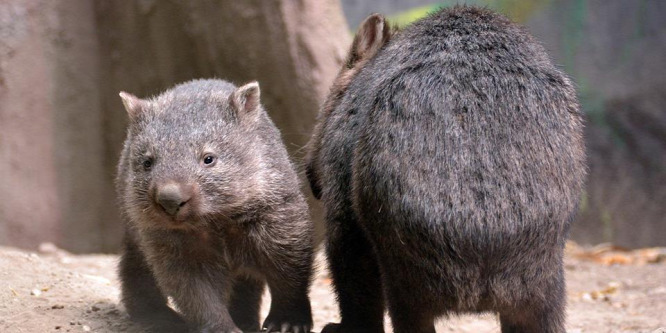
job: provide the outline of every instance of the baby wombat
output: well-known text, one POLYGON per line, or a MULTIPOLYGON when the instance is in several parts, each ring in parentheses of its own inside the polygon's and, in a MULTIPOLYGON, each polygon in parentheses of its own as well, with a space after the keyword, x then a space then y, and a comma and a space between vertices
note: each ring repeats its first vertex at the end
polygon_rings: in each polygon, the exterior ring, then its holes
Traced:
POLYGON ((263 325, 270 331, 309 332, 312 322, 308 295, 313 261, 313 230, 305 200, 300 192, 296 173, 290 163, 278 131, 260 104, 260 90, 256 82, 238 88, 222 80, 195 80, 177 86, 154 98, 143 100, 123 92, 121 96, 131 120, 119 165, 117 190, 127 225, 119 271, 122 284, 122 300, 132 319, 148 324, 156 331, 238 332, 259 330, 259 310, 262 293, 267 282, 272 298, 270 312, 263 325), (171 297, 179 313, 167 306, 167 297, 171 297))
POLYGON ((544 50, 528 33, 505 18, 487 10, 470 7, 456 7, 435 13, 394 34, 380 15, 370 16, 361 26, 347 60, 320 114, 320 119, 308 148, 307 173, 314 193, 322 199, 326 208, 327 254, 342 317, 341 324, 328 324, 323 332, 383 332, 383 312, 385 299, 395 332, 435 332, 433 320, 448 313, 498 312, 503 332, 564 332, 565 287, 562 260, 564 243, 581 193, 585 170, 581 115, 571 81, 551 64, 544 50))

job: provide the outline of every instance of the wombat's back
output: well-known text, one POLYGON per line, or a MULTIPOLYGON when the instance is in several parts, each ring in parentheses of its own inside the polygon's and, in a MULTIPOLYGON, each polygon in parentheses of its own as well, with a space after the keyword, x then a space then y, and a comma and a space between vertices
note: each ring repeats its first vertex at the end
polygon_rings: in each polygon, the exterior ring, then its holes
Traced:
POLYGON ((458 7, 437 13, 401 31, 353 81, 342 105, 361 105, 360 110, 367 110, 354 156, 353 176, 357 208, 365 223, 373 224, 368 230, 386 230, 386 235, 396 235, 417 261, 423 258, 441 258, 442 266, 447 261, 458 262, 464 267, 476 267, 476 275, 504 271, 503 262, 520 265, 522 256, 544 256, 557 255, 551 249, 562 245, 579 197, 584 174, 584 151, 582 139, 582 124, 574 91, 568 79, 552 65, 543 48, 521 29, 497 14, 478 8, 458 7), (435 243, 436 247, 424 245, 424 241, 435 243))

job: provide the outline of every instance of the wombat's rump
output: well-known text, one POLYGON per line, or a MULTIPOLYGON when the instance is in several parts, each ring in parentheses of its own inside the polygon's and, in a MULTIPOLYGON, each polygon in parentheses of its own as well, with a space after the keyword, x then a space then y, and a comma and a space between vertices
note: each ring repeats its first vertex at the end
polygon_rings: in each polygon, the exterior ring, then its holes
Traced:
POLYGON ((383 332, 384 298, 396 332, 434 332, 433 319, 450 312, 498 312, 503 332, 564 332, 565 289, 562 262, 564 242, 581 193, 585 170, 581 116, 572 84, 551 62, 542 47, 522 29, 501 16, 481 8, 457 7, 437 12, 392 35, 381 16, 370 16, 362 26, 349 54, 367 54, 365 60, 346 63, 320 115, 320 120, 309 146, 307 172, 314 192, 320 195, 326 209, 328 258, 340 304, 342 323, 328 325, 323 332, 383 332))
POLYGON ((119 166, 117 190, 127 227, 119 270, 122 286, 122 300, 131 317, 148 325, 156 332, 195 330, 202 332, 259 331, 259 308, 264 285, 268 284, 272 297, 271 310, 263 325, 272 331, 308 332, 312 323, 308 292, 312 271, 313 232, 304 198, 300 192, 296 174, 290 162, 277 130, 260 104, 258 84, 252 83, 238 88, 222 80, 195 80, 177 86, 154 98, 143 100, 126 93, 120 93, 131 120, 119 166), (172 297, 179 313, 167 307, 167 296, 172 297))

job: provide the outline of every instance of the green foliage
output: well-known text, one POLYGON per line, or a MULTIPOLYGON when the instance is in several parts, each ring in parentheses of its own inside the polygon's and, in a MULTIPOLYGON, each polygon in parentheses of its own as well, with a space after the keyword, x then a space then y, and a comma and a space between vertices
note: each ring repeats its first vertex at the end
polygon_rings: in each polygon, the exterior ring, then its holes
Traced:
POLYGON ((601 216, 600 217, 602 224, 602 237, 605 243, 606 242, 612 242, 614 237, 614 232, 613 221, 611 213, 607 209, 603 209, 601 212, 601 216))
POLYGON ((588 194, 589 196, 587 189, 584 189, 581 195, 579 207, 579 212, 581 213, 586 213, 589 207, 589 203, 588 194))
POLYGON ((446 6, 439 4, 435 4, 433 5, 429 5, 413 8, 409 10, 387 17, 390 23, 399 27, 403 27, 423 17, 446 6))
POLYGON ((485 3, 488 7, 506 15, 516 22, 525 23, 536 12, 542 9, 547 4, 552 0, 484 0, 479 2, 485 3))

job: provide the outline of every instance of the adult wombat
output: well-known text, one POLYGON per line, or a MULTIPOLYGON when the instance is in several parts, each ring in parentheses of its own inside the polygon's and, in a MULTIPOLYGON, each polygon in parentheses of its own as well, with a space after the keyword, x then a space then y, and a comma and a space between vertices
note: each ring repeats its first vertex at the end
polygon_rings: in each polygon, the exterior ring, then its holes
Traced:
POLYGON ((542 47, 522 29, 501 16, 487 10, 467 6, 441 10, 393 34, 379 15, 369 17, 359 30, 346 63, 320 113, 320 119, 309 146, 306 170, 314 193, 324 201, 328 231, 327 254, 342 317, 341 324, 328 324, 323 332, 383 332, 384 297, 396 332, 434 332, 433 319, 449 313, 498 312, 503 332, 564 332, 565 289, 562 262, 564 244, 581 192, 585 169, 581 116, 572 84, 551 62, 542 47))
POLYGON ((228 82, 217 80, 195 80, 177 86, 154 98, 143 100, 126 93, 120 93, 130 118, 130 125, 118 168, 117 191, 127 226, 119 271, 122 284, 122 300, 131 318, 151 325, 155 331, 179 331, 192 328, 200 332, 259 331, 259 305, 266 281, 272 296, 271 310, 263 325, 271 331, 308 332, 312 322, 308 296, 313 258, 313 229, 304 198, 300 192, 296 174, 290 162, 277 130, 260 104, 258 84, 254 82, 238 88, 228 82), (167 306, 167 296, 171 296, 180 314, 167 306))

